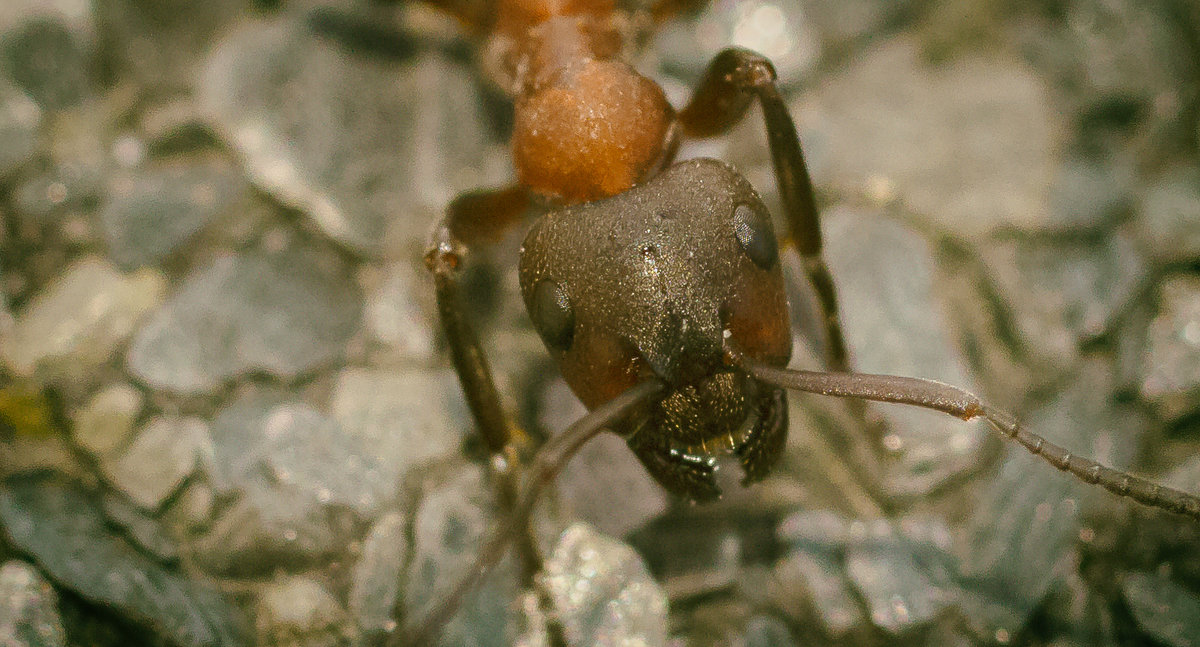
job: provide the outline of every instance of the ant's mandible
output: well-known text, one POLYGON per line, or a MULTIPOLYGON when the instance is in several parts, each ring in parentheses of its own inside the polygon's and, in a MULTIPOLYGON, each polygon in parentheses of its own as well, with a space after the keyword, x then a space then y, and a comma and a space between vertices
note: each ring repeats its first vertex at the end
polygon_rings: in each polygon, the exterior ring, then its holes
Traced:
MULTIPOLYGON (((751 51, 729 48, 715 57, 687 105, 676 113, 659 87, 622 60, 635 23, 610 0, 501 0, 493 7, 477 0, 439 0, 429 3, 449 11, 486 40, 484 68, 514 97, 515 119, 512 147, 518 185, 459 196, 436 227, 426 260, 435 280, 439 314, 469 407, 488 448, 507 520, 483 547, 474 568, 445 602, 395 636, 403 645, 427 642, 468 589, 497 561, 515 537, 527 572, 539 562, 534 541, 522 529, 539 494, 583 443, 607 427, 622 435, 651 475, 673 494, 702 502, 720 496, 714 477, 717 451, 731 451, 742 465, 744 485, 763 479, 783 452, 787 431, 785 389, 918 406, 968 419, 980 418, 1055 467, 1116 494, 1200 520, 1200 499, 1079 457, 1023 428, 1012 415, 994 408, 966 390, 926 379, 851 373, 841 332, 833 284, 824 257, 813 190, 793 121, 778 90, 772 63, 751 51), (458 281, 469 249, 519 221, 535 197, 555 207, 534 223, 522 247, 519 276, 522 295, 534 325, 567 382, 591 412, 546 444, 521 476, 514 443, 519 433, 503 410, 482 348, 460 300, 458 281), (790 238, 815 289, 823 315, 829 373, 790 370, 791 334, 779 249, 768 212, 750 184, 727 164, 705 158, 672 164, 680 138, 716 136, 738 122, 756 99, 761 108, 790 238)), ((661 0, 651 12, 659 19, 689 3, 661 0)))

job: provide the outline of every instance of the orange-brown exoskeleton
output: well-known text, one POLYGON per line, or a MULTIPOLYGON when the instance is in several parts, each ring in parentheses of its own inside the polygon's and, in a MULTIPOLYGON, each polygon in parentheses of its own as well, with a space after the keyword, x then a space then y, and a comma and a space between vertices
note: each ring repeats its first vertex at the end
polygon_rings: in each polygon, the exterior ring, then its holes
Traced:
MULTIPOLYGON (((491 452, 507 521, 482 550, 477 565, 446 603, 399 635, 411 642, 427 641, 463 594, 500 556, 514 537, 528 562, 537 562, 537 550, 525 530, 534 501, 579 446, 606 427, 620 433, 658 483, 679 496, 701 501, 718 497, 714 457, 731 451, 741 463, 745 484, 763 479, 781 454, 787 435, 785 389, 911 405, 937 410, 965 419, 983 417, 1003 435, 1078 478, 1149 505, 1200 518, 1200 499, 1111 469, 1057 447, 1021 427, 1012 416, 953 386, 915 378, 852 373, 842 338, 833 286, 823 255, 817 208, 795 127, 777 88, 772 63, 751 51, 729 48, 716 56, 687 105, 676 113, 659 87, 622 60, 635 19, 616 9, 612 0, 504 0, 492 6, 472 0, 443 0, 433 3, 454 13, 486 41, 484 66, 513 97, 516 117, 512 144, 518 185, 464 195, 454 201, 436 228, 426 261, 434 276, 442 325, 472 414, 491 452), (518 478, 512 424, 502 410, 482 347, 460 302, 457 280, 471 245, 520 220, 534 197, 551 208, 529 229, 520 260, 521 292, 534 325, 571 388, 592 412, 546 444, 518 478), (761 108, 790 240, 815 290, 823 315, 827 373, 788 370, 791 340, 779 249, 768 212, 748 182, 729 166, 714 160, 672 161, 680 138, 712 136, 731 128, 756 101, 761 108)), ((681 3, 663 0, 660 15, 681 3)))

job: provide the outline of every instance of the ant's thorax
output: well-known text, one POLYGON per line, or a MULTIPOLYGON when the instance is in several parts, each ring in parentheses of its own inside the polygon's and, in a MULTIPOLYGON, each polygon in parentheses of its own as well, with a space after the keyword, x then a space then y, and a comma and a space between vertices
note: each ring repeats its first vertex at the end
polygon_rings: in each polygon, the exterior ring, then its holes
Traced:
POLYGON ((520 184, 561 204, 580 203, 620 194, 655 173, 671 161, 674 146, 675 114, 660 87, 624 62, 637 39, 635 21, 605 1, 515 1, 502 3, 485 49, 483 65, 493 79, 514 98, 515 118, 512 144, 514 164, 520 184))

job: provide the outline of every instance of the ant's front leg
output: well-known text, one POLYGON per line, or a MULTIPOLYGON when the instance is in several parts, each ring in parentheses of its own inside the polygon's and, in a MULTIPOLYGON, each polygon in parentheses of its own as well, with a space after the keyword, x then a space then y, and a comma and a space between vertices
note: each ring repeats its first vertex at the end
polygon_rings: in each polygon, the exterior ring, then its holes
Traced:
MULTIPOLYGON (((434 279, 439 318, 448 342, 451 357, 469 408, 491 457, 489 468, 497 481, 500 507, 506 514, 511 514, 518 496, 520 475, 515 446, 521 438, 520 432, 503 410, 487 359, 460 295, 459 280, 469 256, 469 243, 478 245, 493 239, 520 220, 529 206, 529 196, 522 187, 480 191, 461 195, 453 201, 434 230, 425 262, 434 279)), ((529 582, 540 567, 540 556, 530 532, 522 532, 519 542, 523 578, 529 582)))
MULTIPOLYGON (((688 104, 679 114, 680 123, 688 135, 707 138, 725 132, 742 118, 756 97, 762 108, 775 174, 792 240, 817 297, 822 316, 826 346, 826 364, 829 370, 839 373, 851 372, 847 348, 840 320, 834 283, 825 258, 814 190, 794 123, 776 84, 776 72, 768 59, 748 50, 733 48, 722 51, 714 57, 688 104)), ((879 466, 885 453, 882 442, 882 424, 873 418, 861 401, 851 401, 850 410, 868 436, 866 444, 853 434, 834 432, 830 441, 846 458, 862 488, 880 509, 890 509, 893 503, 884 485, 879 466)))
POLYGON ((847 373, 850 369, 847 350, 839 318, 836 295, 830 271, 823 255, 821 233, 813 186, 804 158, 795 126, 776 85, 776 72, 768 59, 748 50, 733 48, 717 53, 688 104, 679 114, 681 124, 688 136, 711 137, 725 132, 742 118, 756 96, 762 107, 776 178, 792 239, 803 261, 803 266, 816 292, 822 312, 829 370, 847 373))

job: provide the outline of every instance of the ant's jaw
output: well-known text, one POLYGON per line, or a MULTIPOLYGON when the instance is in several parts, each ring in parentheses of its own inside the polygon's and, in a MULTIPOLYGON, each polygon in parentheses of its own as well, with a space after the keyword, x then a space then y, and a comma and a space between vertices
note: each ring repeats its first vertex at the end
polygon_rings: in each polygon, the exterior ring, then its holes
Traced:
POLYGON ((736 438, 753 412, 752 382, 739 372, 723 371, 696 382, 675 387, 661 400, 653 415, 656 429, 675 445, 686 449, 691 454, 710 455, 723 450, 732 450, 736 445, 736 438))
POLYGON ((742 372, 726 370, 709 376, 696 383, 673 387, 640 418, 627 440, 652 476, 666 489, 676 495, 694 502, 707 502, 719 499, 723 489, 739 483, 743 486, 762 480, 781 455, 786 436, 786 399, 783 390, 761 385, 742 372), (740 463, 740 470, 729 468, 728 462, 740 463))

